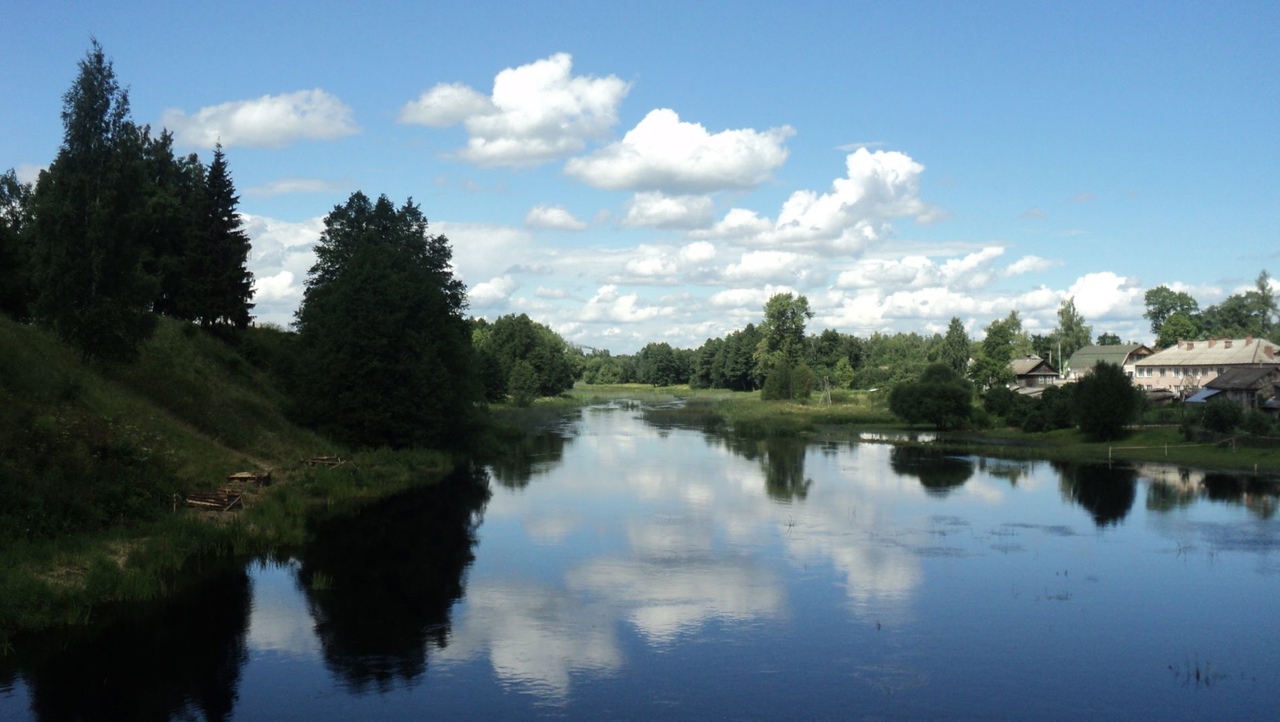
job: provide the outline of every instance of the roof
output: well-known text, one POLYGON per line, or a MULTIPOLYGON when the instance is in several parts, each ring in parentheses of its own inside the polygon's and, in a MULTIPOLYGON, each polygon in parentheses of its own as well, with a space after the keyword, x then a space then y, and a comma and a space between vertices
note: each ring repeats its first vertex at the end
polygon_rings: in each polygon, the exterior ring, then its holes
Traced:
POLYGON ((1068 362, 1068 367, 1076 371, 1082 371, 1090 368, 1103 361, 1120 366, 1136 351, 1143 351, 1147 354, 1153 353, 1151 349, 1141 344, 1120 344, 1118 345, 1091 345, 1080 348, 1072 354, 1068 362))
POLYGON ((1223 392, 1220 390, 1206 388, 1199 391, 1185 400, 1185 403, 1205 403, 1218 394, 1223 392))
POLYGON ((1010 365, 1016 376, 1041 375, 1050 375, 1057 376, 1058 372, 1047 362, 1040 358, 1035 356, 1025 358, 1012 360, 1010 365))
POLYGON ((1206 387, 1221 390, 1246 389, 1255 388, 1262 380, 1271 375, 1277 374, 1278 368, 1274 366, 1261 366, 1229 369, 1206 384, 1206 387))
POLYGON ((1177 344, 1136 362, 1136 366, 1211 366, 1268 364, 1280 365, 1280 346, 1268 340, 1248 337, 1242 339, 1211 339, 1207 341, 1181 341, 1177 344))

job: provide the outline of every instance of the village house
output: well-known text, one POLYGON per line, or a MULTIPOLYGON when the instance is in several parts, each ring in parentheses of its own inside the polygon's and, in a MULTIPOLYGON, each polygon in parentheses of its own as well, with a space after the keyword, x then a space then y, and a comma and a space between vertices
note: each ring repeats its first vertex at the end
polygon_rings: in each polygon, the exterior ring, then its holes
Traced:
POLYGON ((1135 363, 1140 360, 1152 355, 1154 351, 1143 344, 1121 344, 1119 345, 1090 345, 1077 350, 1069 359, 1065 372, 1067 381, 1077 381, 1092 372, 1097 363, 1105 362, 1120 366, 1129 378, 1133 378, 1136 373, 1135 363))
POLYGON ((1029 355, 1024 358, 1013 360, 1010 365, 1017 379, 1016 386, 1026 388, 1040 387, 1052 385, 1058 381, 1059 373, 1048 362, 1037 356, 1029 355))
POLYGON ((1280 347, 1270 341, 1247 336, 1242 339, 1217 339, 1190 341, 1181 340, 1175 345, 1135 362, 1134 385, 1149 391, 1170 391, 1183 398, 1190 397, 1218 377, 1233 369, 1266 367, 1271 368, 1280 367, 1280 347))
POLYGON ((1202 403, 1219 398, 1224 398, 1241 406, 1246 413, 1255 410, 1270 410, 1275 405, 1266 403, 1276 399, 1277 386, 1280 385, 1280 366, 1258 366, 1252 367, 1230 369, 1206 384, 1202 390, 1187 399, 1187 403, 1202 403))

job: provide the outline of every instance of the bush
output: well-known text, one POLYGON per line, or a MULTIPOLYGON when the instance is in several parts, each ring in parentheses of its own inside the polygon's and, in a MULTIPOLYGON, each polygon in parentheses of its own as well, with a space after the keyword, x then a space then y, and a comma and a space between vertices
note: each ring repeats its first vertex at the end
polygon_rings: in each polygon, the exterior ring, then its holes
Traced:
POLYGON ((1266 436, 1271 434, 1274 429, 1273 423, 1271 418, 1266 412, 1255 410, 1245 416, 1244 420, 1241 427, 1244 431, 1257 436, 1266 436))
POLYGON ((1237 428, 1242 422, 1244 418, 1244 413, 1239 403, 1223 398, 1216 398, 1206 404, 1202 422, 1205 429, 1219 433, 1227 433, 1237 428))
POLYGON ((791 374, 790 380, 791 396, 794 400, 803 401, 807 401, 811 396, 814 383, 814 375, 808 364, 802 363, 795 367, 791 374))
POLYGON ((792 379, 792 369, 786 362, 780 361, 775 364, 766 377, 761 393, 761 400, 786 400, 792 397, 791 383, 792 379))
POLYGON ((889 397, 889 407, 891 412, 909 424, 929 423, 939 430, 961 428, 973 414, 973 388, 971 383, 944 364, 934 364, 926 368, 918 381, 900 384, 894 388, 889 397))

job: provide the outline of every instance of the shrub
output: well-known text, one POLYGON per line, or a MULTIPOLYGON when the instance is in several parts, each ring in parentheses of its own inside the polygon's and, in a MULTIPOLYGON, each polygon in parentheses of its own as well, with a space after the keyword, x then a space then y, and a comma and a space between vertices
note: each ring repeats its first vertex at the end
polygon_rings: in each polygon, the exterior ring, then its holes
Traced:
POLYGON ((1245 416, 1244 420, 1241 426, 1243 430, 1253 435, 1262 436, 1270 435, 1274 431, 1271 417, 1264 411, 1254 410, 1245 416))
POLYGON ((939 430, 961 428, 972 415, 973 385, 945 364, 933 364, 926 368, 918 381, 900 384, 894 388, 889 397, 890 411, 910 424, 929 423, 939 430))
POLYGON ((1244 413, 1239 403, 1223 398, 1216 398, 1206 404, 1202 422, 1205 429, 1219 433, 1227 433, 1240 426, 1244 418, 1244 413))

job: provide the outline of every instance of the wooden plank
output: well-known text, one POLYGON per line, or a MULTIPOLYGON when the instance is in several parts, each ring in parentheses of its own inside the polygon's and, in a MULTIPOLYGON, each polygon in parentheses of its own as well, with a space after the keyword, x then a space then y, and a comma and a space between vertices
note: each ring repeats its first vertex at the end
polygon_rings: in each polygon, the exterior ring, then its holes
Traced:
POLYGON ((338 456, 318 456, 303 460, 304 464, 309 467, 321 466, 332 467, 345 463, 345 460, 338 456))

